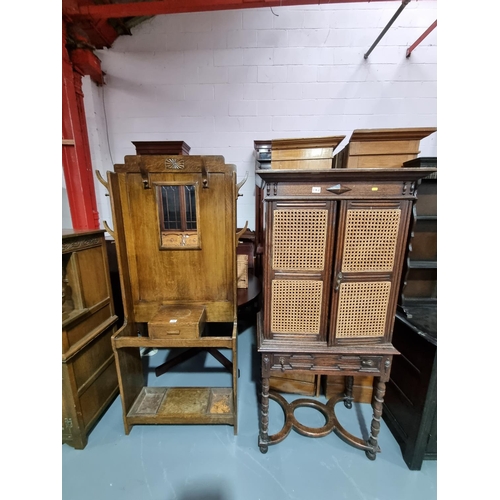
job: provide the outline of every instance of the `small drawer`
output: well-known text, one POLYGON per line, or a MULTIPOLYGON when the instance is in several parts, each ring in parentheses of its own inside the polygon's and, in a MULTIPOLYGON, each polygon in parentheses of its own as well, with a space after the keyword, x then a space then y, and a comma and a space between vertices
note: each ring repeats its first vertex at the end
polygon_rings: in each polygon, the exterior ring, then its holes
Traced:
POLYGON ((375 182, 371 183, 365 182, 331 182, 303 183, 281 182, 271 188, 268 193, 269 197, 278 196, 302 196, 332 199, 358 197, 374 197, 401 196, 406 193, 402 182, 387 182, 379 183, 375 182))
POLYGON ((325 373, 345 372, 345 374, 356 373, 379 374, 382 370, 382 366, 383 356, 365 355, 350 355, 319 353, 276 353, 272 355, 271 364, 271 369, 284 371, 291 370, 311 371, 325 373))
POLYGON ((164 306, 159 309, 157 313, 148 323, 148 334, 151 339, 178 338, 191 339, 195 339, 200 337, 204 327, 206 319, 206 312, 204 306, 180 305, 173 306, 164 306))

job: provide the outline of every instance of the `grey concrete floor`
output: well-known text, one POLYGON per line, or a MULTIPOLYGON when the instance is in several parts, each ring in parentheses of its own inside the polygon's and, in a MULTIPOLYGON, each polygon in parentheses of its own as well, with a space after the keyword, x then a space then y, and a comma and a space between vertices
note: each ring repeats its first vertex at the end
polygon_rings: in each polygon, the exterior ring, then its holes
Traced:
MULTIPOLYGON (((89 435, 88 444, 84 450, 75 450, 66 444, 62 445, 62 500, 293 500, 432 500, 437 498, 437 461, 424 461, 421 471, 409 471, 403 459, 399 446, 382 420, 379 438, 380 452, 375 461, 368 460, 364 452, 347 445, 333 433, 323 438, 307 438, 293 431, 283 442, 269 447, 267 454, 260 453, 257 442, 259 428, 257 396, 259 363, 256 348, 254 325, 250 324, 239 334, 238 359, 240 374, 238 389, 238 434, 234 436, 233 427, 224 425, 140 425, 133 427, 129 435, 124 434, 121 401, 118 396, 89 435)), ((155 377, 154 368, 165 361, 170 351, 160 349, 154 356, 144 357, 149 386, 230 386, 230 374, 212 357, 203 353, 160 377, 155 377)), ((371 405, 355 403, 350 411, 341 404, 336 405, 336 415, 342 425, 355 436, 366 437, 372 417, 371 405)), ((305 425, 321 427, 325 420, 318 411, 308 408, 299 408, 294 415, 305 425)), ((283 414, 276 402, 270 401, 270 434, 278 432, 284 423, 283 414)), ((285 399, 292 400, 298 396, 287 395, 285 399)))

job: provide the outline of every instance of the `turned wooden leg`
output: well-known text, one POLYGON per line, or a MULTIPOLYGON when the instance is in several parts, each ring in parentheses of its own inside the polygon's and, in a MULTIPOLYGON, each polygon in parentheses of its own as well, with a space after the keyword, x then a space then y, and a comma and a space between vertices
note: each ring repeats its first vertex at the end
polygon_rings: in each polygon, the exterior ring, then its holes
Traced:
POLYGON ((260 425, 259 442, 259 448, 262 453, 267 453, 268 449, 269 436, 268 435, 269 413, 269 360, 269 355, 263 355, 262 359, 261 398, 260 425))
POLYGON ((261 405, 260 426, 259 444, 259 448, 262 453, 266 453, 268 450, 268 434, 269 412, 269 378, 263 378, 262 381, 261 405))
POLYGON ((380 422, 383 408, 383 404, 386 386, 385 382, 384 382, 379 379, 376 385, 373 401, 373 416, 371 424, 371 433, 367 443, 371 446, 371 450, 366 451, 366 456, 371 460, 375 460, 378 447, 378 436, 380 429, 380 422))
POLYGON ((345 376, 345 387, 344 400, 344 404, 346 408, 350 409, 352 408, 353 396, 353 381, 354 377, 352 376, 345 376))

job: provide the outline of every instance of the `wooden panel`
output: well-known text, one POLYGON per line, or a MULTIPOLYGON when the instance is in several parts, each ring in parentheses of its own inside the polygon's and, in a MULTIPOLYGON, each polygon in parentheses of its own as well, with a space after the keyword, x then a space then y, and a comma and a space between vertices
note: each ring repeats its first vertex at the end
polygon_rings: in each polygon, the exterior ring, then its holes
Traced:
POLYGON ((424 215, 437 216, 437 180, 425 180, 418 186, 418 199, 416 203, 416 210, 419 216, 426 216, 424 215))
POLYGON ((276 160, 271 162, 271 168, 281 170, 279 169, 290 170, 323 170, 332 168, 332 159, 331 158, 327 159, 289 160, 276 160))
POLYGON ((419 127, 415 128, 397 128, 375 129, 358 129, 354 130, 350 138, 350 142, 369 141, 395 141, 420 140, 437 131, 435 127, 419 127))
POLYGON ((278 160, 302 160, 325 159, 332 159, 333 152, 333 148, 332 147, 328 148, 307 148, 297 149, 275 150, 271 151, 272 168, 274 168, 274 162, 278 160))
POLYGON ((413 268, 415 269, 410 269, 406 277, 406 285, 403 291, 405 298, 437 298, 437 269, 423 269, 413 268))
POLYGON ((103 246, 89 249, 84 252, 78 252, 77 254, 83 293, 85 307, 91 307, 110 296, 110 292, 108 282, 109 278, 106 269, 103 252, 103 246))
POLYGON ((340 136, 318 137, 306 138, 272 139, 271 144, 272 151, 280 150, 293 149, 323 148, 330 148, 335 149, 345 137, 344 134, 340 136))
POLYGON ((419 140, 407 140, 405 141, 383 141, 349 142, 349 154, 354 156, 361 155, 374 155, 397 154, 413 154, 417 155, 419 152, 419 140))
POLYGON ((413 260, 437 261, 437 220, 418 220, 414 228, 414 235, 411 241, 411 249, 410 258, 413 260))
POLYGON ((74 358, 72 363, 76 385, 79 391, 89 380, 98 375, 98 371, 106 361, 108 361, 113 354, 111 344, 111 336, 114 332, 113 327, 98 337, 78 353, 74 358))
MULTIPOLYGON (((157 208, 154 189, 144 189, 140 175, 129 174, 126 189, 129 202, 125 216, 125 228, 132 285, 135 303, 176 301, 185 303, 199 301, 207 303, 207 321, 231 321, 234 317, 234 310, 230 310, 230 315, 220 317, 216 314, 225 312, 213 308, 212 303, 226 300, 233 305, 236 292, 236 284, 234 278, 235 266, 235 252, 221 252, 221 241, 230 246, 235 238, 235 227, 230 226, 226 217, 227 201, 232 195, 232 186, 227 183, 225 174, 211 173, 209 189, 198 189, 200 210, 198 217, 201 238, 201 250, 192 249, 169 251, 159 251, 159 228, 157 216, 157 208)), ((173 182, 189 184, 202 183, 201 174, 155 174, 150 175, 152 183, 173 182)), ((141 319, 148 321, 150 317, 141 319)))
POLYGON ((63 321, 67 320, 70 316, 74 315, 78 311, 84 309, 84 300, 82 294, 82 289, 76 252, 61 255, 62 257, 62 263, 63 297, 62 317, 63 321))
POLYGON ((68 327, 66 331, 63 330, 63 335, 66 335, 68 342, 68 346, 72 346, 82 339, 93 330, 97 328, 107 320, 112 315, 110 303, 102 308, 86 319, 73 326, 68 327))
POLYGON ((118 393, 118 385, 116 368, 114 363, 114 359, 110 358, 108 366, 102 373, 86 390, 80 397, 81 408, 85 427, 88 428, 98 417, 102 412, 105 406, 111 402, 118 393))
POLYGON ((354 168, 358 169, 365 168, 402 168, 404 162, 415 158, 418 154, 405 154, 383 155, 357 156, 349 156, 347 162, 347 168, 354 168))

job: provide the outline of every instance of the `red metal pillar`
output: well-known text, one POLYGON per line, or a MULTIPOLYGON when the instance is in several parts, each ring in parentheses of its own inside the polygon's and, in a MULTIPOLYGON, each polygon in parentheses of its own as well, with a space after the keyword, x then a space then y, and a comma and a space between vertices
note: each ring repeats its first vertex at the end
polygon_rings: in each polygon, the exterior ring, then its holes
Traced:
POLYGON ((64 176, 66 182, 68 198, 72 222, 74 229, 99 229, 99 221, 88 137, 84 108, 82 86, 82 74, 75 70, 69 56, 66 46, 66 32, 65 25, 63 21, 62 66, 62 144, 63 152, 62 156, 64 176))
POLYGON ((430 32, 432 32, 437 25, 437 19, 411 46, 407 49, 406 54, 406 58, 410 57, 412 52, 427 36, 430 32))

